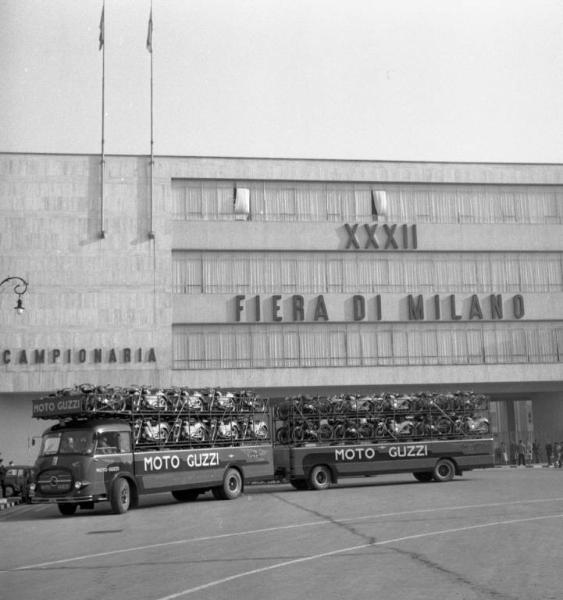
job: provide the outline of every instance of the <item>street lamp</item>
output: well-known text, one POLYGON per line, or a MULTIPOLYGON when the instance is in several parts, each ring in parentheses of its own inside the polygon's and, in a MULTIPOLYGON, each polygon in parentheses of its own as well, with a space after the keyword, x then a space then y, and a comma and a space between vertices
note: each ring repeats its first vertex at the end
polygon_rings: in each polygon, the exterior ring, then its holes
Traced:
POLYGON ((17 282, 14 287, 14 291, 18 296, 17 303, 14 308, 18 314, 22 314, 24 311, 22 296, 27 292, 28 282, 22 278, 17 276, 12 276, 6 278, 0 282, 0 287, 4 284, 11 281, 15 281, 17 282))

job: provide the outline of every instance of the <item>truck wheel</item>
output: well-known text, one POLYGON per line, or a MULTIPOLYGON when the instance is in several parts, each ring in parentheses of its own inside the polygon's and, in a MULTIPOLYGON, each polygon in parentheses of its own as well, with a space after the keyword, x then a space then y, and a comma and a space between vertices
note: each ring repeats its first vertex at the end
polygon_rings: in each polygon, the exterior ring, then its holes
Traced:
POLYGON ((329 468, 323 465, 316 465, 312 470, 309 476, 308 482, 311 489, 318 490, 323 490, 329 488, 331 483, 331 474, 329 468))
POLYGON ((243 485, 242 477, 238 470, 231 468, 226 471, 221 487, 220 485, 212 489, 212 492, 215 498, 223 500, 231 500, 241 496, 243 485))
POLYGON ((131 502, 131 491, 129 483, 125 478, 119 477, 114 483, 111 489, 110 498, 110 502, 113 514, 123 514, 129 509, 131 502))
POLYGON ((15 491, 14 487, 10 485, 6 485, 5 488, 5 497, 7 498, 12 497, 15 495, 15 491))
POLYGON ((440 459, 436 464, 433 473, 433 479, 438 482, 445 482, 450 481, 454 478, 455 472, 455 467, 452 461, 448 459, 440 459))
POLYGON ((172 495, 176 500, 180 502, 184 502, 195 501, 199 495, 200 491, 196 489, 192 490, 178 490, 172 491, 172 495))
POLYGON ((414 472, 413 475, 416 480, 420 482, 428 482, 432 481, 433 477, 433 473, 431 472, 414 472))
POLYGON ((74 514, 77 510, 78 506, 75 504, 59 503, 58 506, 59 511, 62 515, 66 516, 70 516, 74 514))

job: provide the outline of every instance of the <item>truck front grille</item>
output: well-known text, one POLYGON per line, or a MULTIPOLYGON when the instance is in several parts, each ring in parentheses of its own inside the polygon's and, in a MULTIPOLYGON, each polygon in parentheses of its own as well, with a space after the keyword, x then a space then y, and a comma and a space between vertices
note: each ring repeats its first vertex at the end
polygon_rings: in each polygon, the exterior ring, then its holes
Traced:
POLYGON ((37 488, 40 493, 46 495, 56 495, 69 492, 72 488, 72 477, 70 472, 62 469, 50 469, 39 474, 37 481, 37 488))

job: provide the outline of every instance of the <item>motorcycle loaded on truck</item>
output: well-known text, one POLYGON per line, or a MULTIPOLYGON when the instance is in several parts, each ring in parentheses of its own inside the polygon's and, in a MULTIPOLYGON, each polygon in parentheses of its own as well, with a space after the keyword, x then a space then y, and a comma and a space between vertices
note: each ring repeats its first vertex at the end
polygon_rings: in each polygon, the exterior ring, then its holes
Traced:
POLYGON ((217 499, 234 499, 243 492, 245 483, 276 480, 289 482, 297 489, 325 490, 343 477, 411 472, 418 481, 448 481, 468 470, 493 466, 493 445, 488 422, 488 398, 471 392, 402 394, 342 395, 324 398, 299 395, 272 403, 249 391, 228 392, 212 389, 196 391, 187 388, 153 389, 144 387, 112 388, 84 384, 33 401, 33 417, 59 421, 44 432, 30 493, 32 503, 55 503, 63 515, 71 515, 79 508, 93 508, 95 503, 109 501, 113 512, 122 513, 137 505, 141 494, 170 491, 178 501, 191 501, 210 489, 217 499))

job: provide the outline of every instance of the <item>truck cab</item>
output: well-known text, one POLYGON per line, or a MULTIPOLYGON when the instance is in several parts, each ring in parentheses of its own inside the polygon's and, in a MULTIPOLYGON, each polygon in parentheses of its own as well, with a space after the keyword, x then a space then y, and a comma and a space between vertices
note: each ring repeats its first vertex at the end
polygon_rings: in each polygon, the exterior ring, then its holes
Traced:
POLYGON ((126 502, 125 510, 136 501, 134 481, 131 427, 127 422, 103 420, 95 421, 70 420, 62 422, 49 428, 43 433, 40 451, 34 467, 35 478, 30 487, 31 503, 56 503, 62 515, 72 515, 79 508, 93 508, 96 502, 110 501, 114 510, 118 507, 113 503, 126 502))

